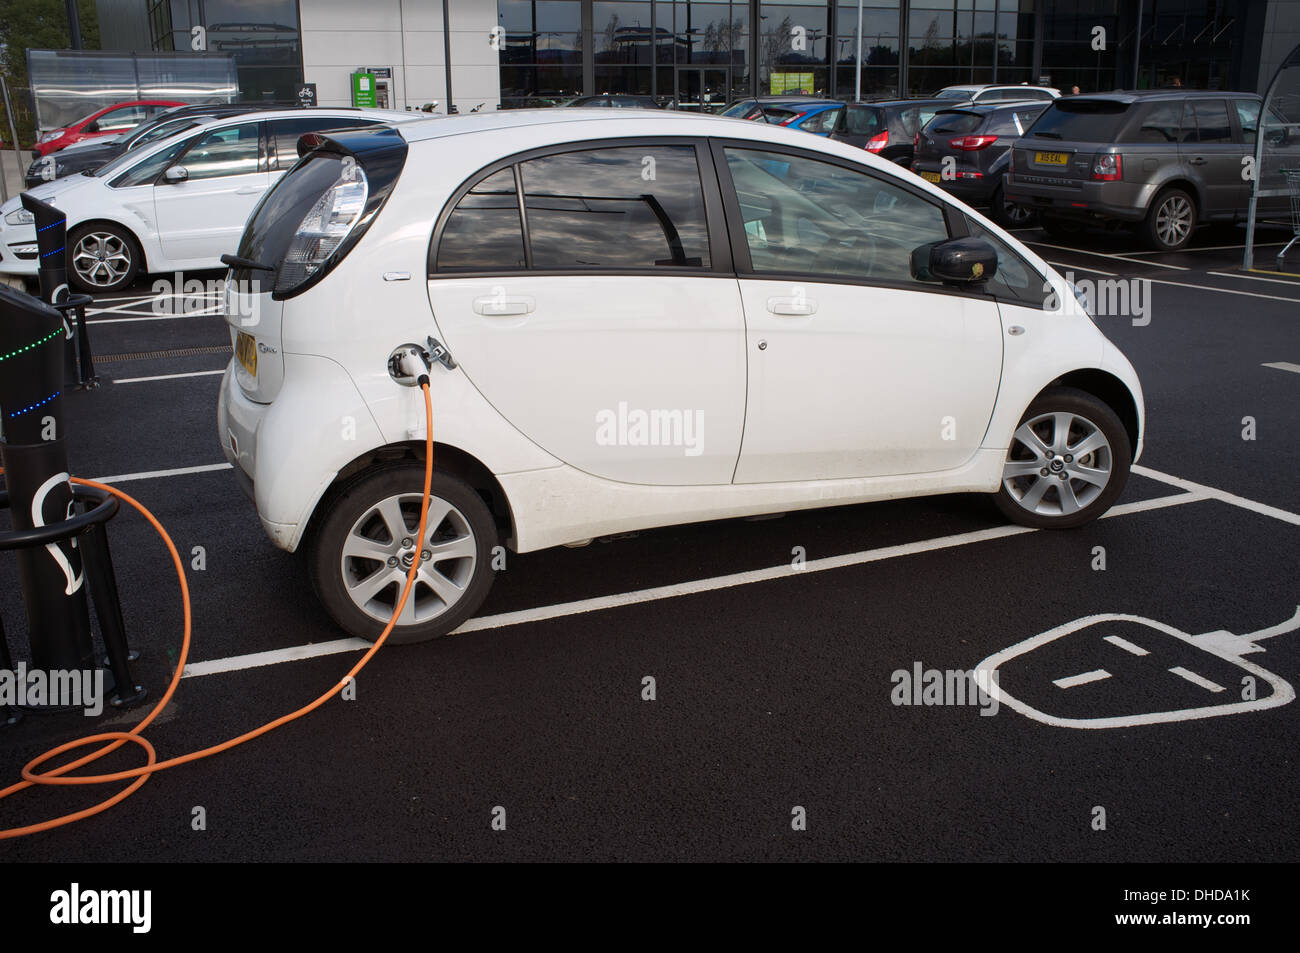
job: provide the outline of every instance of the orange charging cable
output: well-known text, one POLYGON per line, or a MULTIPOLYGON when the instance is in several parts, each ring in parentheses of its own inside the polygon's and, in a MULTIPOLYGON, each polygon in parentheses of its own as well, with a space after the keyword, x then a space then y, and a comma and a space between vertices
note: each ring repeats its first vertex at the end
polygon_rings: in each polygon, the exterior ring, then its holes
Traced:
MULTIPOLYGON (((191 603, 183 564, 173 541, 156 517, 139 501, 109 485, 74 477, 71 482, 108 492, 138 510, 157 531, 170 553, 180 586, 184 619, 183 639, 180 654, 168 688, 147 716, 128 732, 114 731, 92 734, 52 748, 29 762, 21 771, 23 780, 0 790, 0 800, 34 785, 91 785, 133 779, 131 784, 111 797, 91 807, 23 827, 0 829, 0 839, 16 838, 57 828, 106 811, 138 790, 155 772, 205 758, 238 746, 308 714, 337 694, 365 667, 383 645, 398 621, 422 562, 414 559, 390 621, 371 647, 339 682, 308 704, 234 738, 206 748, 159 762, 153 745, 142 735, 145 728, 160 714, 175 693, 185 667, 191 642, 191 603), (140 767, 108 774, 73 776, 67 774, 110 753, 130 742, 144 748, 148 763, 140 767), (106 745, 73 761, 41 772, 36 769, 63 753, 107 741, 106 745)), ((433 462, 432 404, 427 378, 420 379, 426 414, 426 453, 421 512, 417 539, 424 540, 430 499, 433 462)))

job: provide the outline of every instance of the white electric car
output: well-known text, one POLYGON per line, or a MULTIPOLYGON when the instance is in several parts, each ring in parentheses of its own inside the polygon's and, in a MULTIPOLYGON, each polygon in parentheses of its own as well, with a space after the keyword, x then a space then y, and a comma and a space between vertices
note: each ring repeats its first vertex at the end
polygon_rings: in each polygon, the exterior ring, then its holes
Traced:
MULTIPOLYGON (((429 118, 414 112, 324 108, 271 110, 222 117, 125 154, 91 174, 72 175, 31 189, 29 193, 60 208, 67 216, 67 270, 70 281, 85 292, 107 292, 125 287, 140 273, 160 273, 221 267, 220 256, 235 249, 249 215, 270 186, 297 160, 296 146, 301 134, 320 130, 404 123, 429 118)), ((0 206, 0 274, 35 279, 38 269, 37 241, 32 217, 16 197, 0 206)))
POLYGON ((304 158, 268 194, 247 224, 228 283, 226 308, 235 355, 222 382, 219 437, 273 541, 286 550, 306 549, 317 595, 344 630, 373 640, 391 615, 407 569, 423 563, 393 639, 408 642, 449 632, 476 611, 491 585, 498 542, 519 553, 649 527, 956 491, 990 492, 1009 518, 1038 527, 1074 527, 1100 516, 1119 495, 1142 442, 1143 400, 1135 371, 1076 302, 1069 284, 1029 248, 932 185, 860 149, 784 129, 710 116, 644 111, 537 110, 459 117, 303 140, 304 158), (427 539, 417 539, 426 415, 411 355, 428 354, 436 450, 427 539))

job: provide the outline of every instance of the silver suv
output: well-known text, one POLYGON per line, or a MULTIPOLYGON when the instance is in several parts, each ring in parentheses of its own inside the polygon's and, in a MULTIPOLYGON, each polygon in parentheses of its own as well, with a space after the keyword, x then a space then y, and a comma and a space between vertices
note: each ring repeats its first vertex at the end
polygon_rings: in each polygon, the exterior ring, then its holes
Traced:
MULTIPOLYGON (((1245 157, 1254 153, 1261 103, 1257 95, 1239 92, 1162 90, 1119 92, 1072 97, 1054 101, 1013 148, 1010 168, 1003 183, 1006 200, 1040 211, 1044 228, 1057 237, 1071 236, 1088 223, 1126 222, 1135 224, 1153 249, 1173 251, 1186 245, 1197 225, 1213 222, 1240 222, 1246 219, 1251 182, 1245 157)), ((1260 204, 1261 215, 1277 211, 1260 204)))

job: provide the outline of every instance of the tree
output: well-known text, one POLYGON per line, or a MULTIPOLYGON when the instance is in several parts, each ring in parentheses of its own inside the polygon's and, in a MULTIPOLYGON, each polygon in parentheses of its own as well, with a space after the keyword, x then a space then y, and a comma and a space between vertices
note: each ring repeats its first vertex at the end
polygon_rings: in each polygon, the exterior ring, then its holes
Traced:
MULTIPOLYGON (((33 122, 25 92, 28 86, 26 55, 27 49, 68 49, 70 44, 65 0, 0 0, 0 68, 10 88, 20 139, 27 141, 34 135, 33 122)), ((99 49, 100 37, 95 0, 77 0, 83 48, 99 49)), ((8 131, 6 122, 3 127, 6 135, 8 131)))

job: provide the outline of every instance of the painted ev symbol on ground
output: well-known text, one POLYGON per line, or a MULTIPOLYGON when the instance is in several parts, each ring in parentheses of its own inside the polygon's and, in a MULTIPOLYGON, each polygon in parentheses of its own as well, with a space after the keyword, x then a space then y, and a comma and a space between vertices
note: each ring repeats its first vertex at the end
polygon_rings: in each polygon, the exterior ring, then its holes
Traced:
POLYGON ((1156 620, 1128 614, 1097 614, 1071 621, 989 656, 976 666, 976 680, 983 690, 1003 704, 1032 719, 1053 726, 1086 729, 1126 727, 1206 718, 1261 710, 1287 704, 1295 698, 1293 686, 1242 656, 1265 651, 1260 641, 1300 628, 1299 606, 1294 616, 1278 625, 1240 636, 1222 630, 1193 636, 1156 620))

